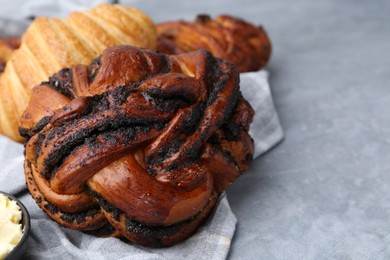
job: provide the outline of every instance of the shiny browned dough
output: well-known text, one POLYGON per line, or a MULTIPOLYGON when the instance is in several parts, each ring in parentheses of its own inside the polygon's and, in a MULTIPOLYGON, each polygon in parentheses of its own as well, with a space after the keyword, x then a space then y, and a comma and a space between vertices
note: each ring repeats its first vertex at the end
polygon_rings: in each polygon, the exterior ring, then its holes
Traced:
POLYGON ((271 43, 265 31, 261 25, 257 27, 241 19, 226 15, 222 15, 212 19, 206 15, 199 15, 194 22, 178 21, 165 22, 157 25, 158 33, 158 45, 157 50, 167 54, 177 54, 201 49, 205 49, 209 51, 216 57, 222 58, 230 61, 236 65, 240 72, 255 71, 259 70, 266 65, 270 58, 271 54, 271 43))

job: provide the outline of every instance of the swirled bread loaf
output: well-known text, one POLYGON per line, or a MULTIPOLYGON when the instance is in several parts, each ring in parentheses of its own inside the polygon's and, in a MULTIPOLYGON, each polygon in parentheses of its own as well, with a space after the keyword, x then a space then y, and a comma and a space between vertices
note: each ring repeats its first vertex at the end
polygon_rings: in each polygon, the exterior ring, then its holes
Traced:
POLYGON ((137 9, 116 5, 102 4, 88 11, 72 13, 68 18, 64 19, 42 17, 35 19, 22 38, 21 46, 13 54, 7 63, 4 71, 0 78, 0 133, 20 142, 21 138, 18 132, 18 124, 22 113, 26 107, 32 87, 47 79, 51 75, 64 67, 68 67, 78 64, 89 64, 93 59, 101 54, 104 49, 111 46, 125 44, 154 49, 156 45, 156 29, 151 19, 137 9))
POLYGON ((109 48, 88 66, 78 65, 68 69, 63 69, 32 90, 32 96, 28 106, 22 117, 20 130, 26 141, 25 175, 29 190, 39 206, 54 220, 67 227, 107 236, 122 236, 133 242, 147 246, 168 246, 183 240, 193 233, 210 213, 216 203, 219 194, 250 166, 253 155, 253 142, 248 132, 254 112, 240 92, 238 71, 231 63, 214 57, 205 50, 170 56, 130 46, 118 46, 109 48))
POLYGON ((194 22, 178 21, 165 22, 157 25, 158 33, 158 50, 164 53, 171 54, 176 54, 196 50, 203 48, 211 52, 214 56, 228 60, 235 64, 238 68, 240 72, 253 71, 257 71, 266 65, 271 55, 271 43, 264 29, 260 26, 257 27, 241 19, 226 15, 222 15, 212 19, 206 15, 199 15, 194 22))

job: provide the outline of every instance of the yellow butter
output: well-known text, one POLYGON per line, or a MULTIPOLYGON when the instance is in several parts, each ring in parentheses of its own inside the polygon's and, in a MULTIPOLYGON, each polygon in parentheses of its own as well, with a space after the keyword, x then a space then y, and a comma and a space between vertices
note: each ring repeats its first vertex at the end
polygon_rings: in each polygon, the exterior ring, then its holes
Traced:
POLYGON ((8 243, 0 243, 0 259, 4 259, 8 254, 15 246, 8 243))
POLYGON ((22 227, 20 223, 22 216, 20 208, 15 201, 11 200, 6 196, 0 193, 0 259, 2 259, 17 245, 21 238, 22 234, 22 227))

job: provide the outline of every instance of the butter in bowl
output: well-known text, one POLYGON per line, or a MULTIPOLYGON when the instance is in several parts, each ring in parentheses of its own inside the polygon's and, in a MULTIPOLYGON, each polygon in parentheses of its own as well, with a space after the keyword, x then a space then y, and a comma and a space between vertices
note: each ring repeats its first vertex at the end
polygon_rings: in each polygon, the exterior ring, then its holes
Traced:
POLYGON ((29 234, 30 226, 30 219, 29 214, 27 210, 23 204, 17 199, 13 196, 6 193, 0 192, 0 260, 3 259, 9 260, 16 259, 21 259, 25 253, 26 247, 26 242, 29 234))

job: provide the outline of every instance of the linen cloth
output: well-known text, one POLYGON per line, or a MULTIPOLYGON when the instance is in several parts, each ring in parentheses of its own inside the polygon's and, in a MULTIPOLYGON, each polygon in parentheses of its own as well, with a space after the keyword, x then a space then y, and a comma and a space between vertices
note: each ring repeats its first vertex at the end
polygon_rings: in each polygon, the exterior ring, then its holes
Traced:
MULTIPOLYGON (((169 248, 153 249, 130 244, 115 238, 99 238, 62 227, 47 217, 27 192, 25 184, 23 169, 23 146, 14 142, 3 136, 0 136, 0 190, 13 194, 20 198, 30 212, 32 227, 26 257, 28 259, 145 259, 225 259, 229 251, 237 220, 230 208, 225 194, 222 195, 214 213, 194 235, 185 241, 169 248)), ((256 157, 267 151, 281 140, 283 136, 277 113, 274 107, 268 81, 268 73, 263 71, 240 74, 241 81, 240 85, 244 96, 251 104, 256 112, 251 128, 250 133, 255 143, 255 153, 256 157)))

